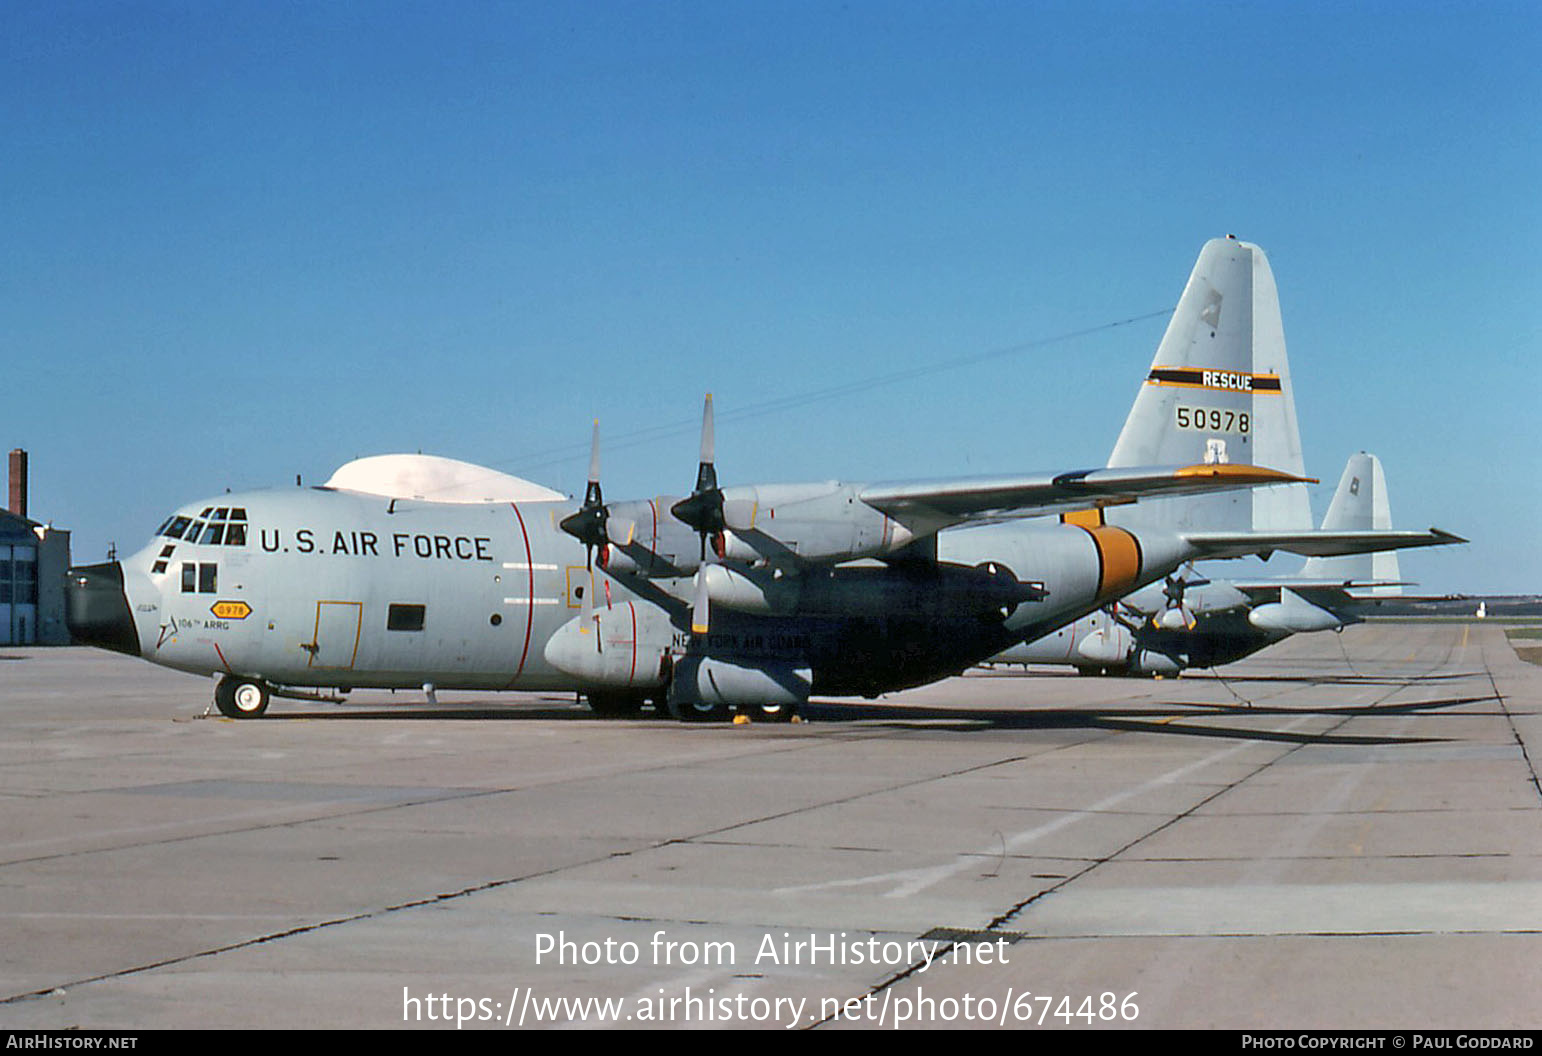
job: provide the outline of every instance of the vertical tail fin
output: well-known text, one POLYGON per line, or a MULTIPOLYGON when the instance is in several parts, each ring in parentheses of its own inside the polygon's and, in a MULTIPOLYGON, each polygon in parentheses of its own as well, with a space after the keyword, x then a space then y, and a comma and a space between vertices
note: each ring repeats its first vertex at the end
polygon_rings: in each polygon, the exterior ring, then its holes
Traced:
MULTIPOLYGON (((1389 502, 1383 469, 1377 456, 1362 452, 1350 457, 1322 524, 1323 530, 1349 531, 1388 530, 1392 527, 1389 502)), ((1309 558, 1303 567, 1301 577, 1335 582, 1356 581, 1387 581, 1393 584, 1401 578, 1397 552, 1390 551, 1325 558, 1309 558)), ((1402 593, 1401 587, 1390 585, 1371 588, 1373 596, 1395 596, 1402 593)))
MULTIPOLYGON (((1267 258, 1259 246, 1229 238, 1212 240, 1203 247, 1107 465, 1120 467, 1219 462, 1257 465, 1305 475, 1277 291, 1267 258)), ((1121 513, 1120 524, 1138 523, 1180 530, 1311 529, 1310 507, 1304 484, 1222 495, 1153 501, 1121 513)))

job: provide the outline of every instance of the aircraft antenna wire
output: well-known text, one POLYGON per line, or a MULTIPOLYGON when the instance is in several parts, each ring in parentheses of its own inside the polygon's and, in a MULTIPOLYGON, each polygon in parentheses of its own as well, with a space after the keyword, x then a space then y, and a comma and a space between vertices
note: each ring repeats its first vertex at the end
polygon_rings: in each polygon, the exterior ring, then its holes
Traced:
MULTIPOLYGON (((1169 315, 1175 310, 1172 306, 1092 326, 891 372, 872 375, 837 384, 771 398, 717 413, 718 420, 730 423, 781 412, 814 403, 868 391, 872 389, 962 368, 1087 337, 1169 315)), ((696 432, 700 422, 690 418, 673 422, 643 427, 607 439, 606 448, 631 447, 696 432)), ((521 458, 491 463, 491 468, 506 468, 522 472, 568 463, 588 453, 588 447, 582 444, 569 444, 530 453, 521 458)))

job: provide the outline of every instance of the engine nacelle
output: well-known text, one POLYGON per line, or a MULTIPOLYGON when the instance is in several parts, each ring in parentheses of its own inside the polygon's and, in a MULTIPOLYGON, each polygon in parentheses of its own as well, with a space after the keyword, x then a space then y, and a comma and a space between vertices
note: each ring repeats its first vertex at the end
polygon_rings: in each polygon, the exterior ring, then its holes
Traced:
POLYGON ((1173 676, 1183 671, 1183 664, 1166 654, 1149 650, 1138 650, 1130 658, 1127 670, 1133 674, 1173 676))
POLYGON ((1215 581, 1198 586, 1189 588, 1184 597, 1184 606, 1197 614, 1211 614, 1241 608, 1249 604, 1251 600, 1247 594, 1229 582, 1215 581))
MULTIPOLYGON (((723 487, 722 519, 726 528, 707 542, 718 558, 759 566, 800 562, 828 564, 895 553, 916 540, 913 531, 859 499, 860 485, 826 483, 723 487)), ((696 530, 670 512, 678 500, 663 495, 655 500, 615 503, 607 506, 606 532, 610 545, 602 556, 602 567, 615 573, 670 578, 693 574, 702 561, 702 541, 696 530)))
POLYGON ((833 482, 724 487, 725 541, 733 558, 773 562, 785 555, 812 562, 834 562, 887 554, 903 548, 915 539, 911 531, 858 498, 862 486, 833 482))
POLYGON ((609 505, 606 532, 609 545, 603 548, 600 557, 601 567, 612 573, 668 578, 691 574, 700 562, 700 540, 696 533, 669 513, 669 507, 676 499, 668 495, 656 499, 620 502, 609 505))
POLYGON ((1249 623, 1261 630, 1283 633, 1303 633, 1342 628, 1344 621, 1332 613, 1307 601, 1297 593, 1288 589, 1282 589, 1280 602, 1267 604, 1256 607, 1248 615, 1249 623))
POLYGON ((1134 646, 1133 636, 1128 628, 1116 622, 1111 622, 1077 642, 1076 651, 1082 659, 1104 666, 1119 666, 1126 663, 1134 646))

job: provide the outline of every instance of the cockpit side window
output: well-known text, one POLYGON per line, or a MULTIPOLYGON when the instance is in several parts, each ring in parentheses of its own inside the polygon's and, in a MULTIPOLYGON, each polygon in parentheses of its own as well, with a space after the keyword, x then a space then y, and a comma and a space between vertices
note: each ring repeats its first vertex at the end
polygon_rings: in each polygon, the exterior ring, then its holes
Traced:
POLYGON ((190 523, 190 519, 184 516, 174 516, 169 518, 158 534, 174 539, 181 539, 190 523))

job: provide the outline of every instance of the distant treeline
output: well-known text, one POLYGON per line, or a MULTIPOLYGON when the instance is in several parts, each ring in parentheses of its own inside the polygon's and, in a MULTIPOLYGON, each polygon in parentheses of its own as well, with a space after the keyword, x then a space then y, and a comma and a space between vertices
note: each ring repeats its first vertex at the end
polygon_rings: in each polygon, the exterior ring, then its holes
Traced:
POLYGON ((1475 616, 1481 604, 1487 617, 1542 617, 1542 595, 1512 595, 1478 596, 1456 595, 1437 599, 1412 599, 1394 598, 1378 599, 1360 609, 1365 616, 1439 616, 1444 617, 1475 616))

